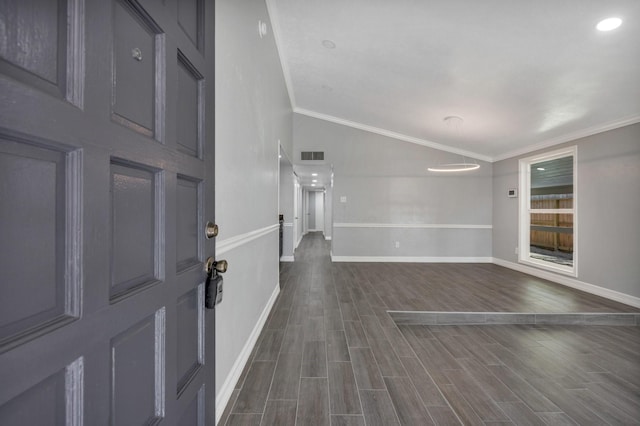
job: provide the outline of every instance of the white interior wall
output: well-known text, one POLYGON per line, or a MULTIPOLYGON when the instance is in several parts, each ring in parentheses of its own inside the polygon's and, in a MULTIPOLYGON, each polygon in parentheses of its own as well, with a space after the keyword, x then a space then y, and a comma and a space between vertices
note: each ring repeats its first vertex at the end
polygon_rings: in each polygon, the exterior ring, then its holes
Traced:
POLYGON ((216 308, 216 409, 219 417, 230 396, 275 298, 279 292, 278 246, 278 139, 287 155, 292 159, 292 111, 265 3, 261 1, 240 2, 233 0, 219 0, 215 2, 216 14, 216 118, 216 190, 215 195, 216 215, 215 220, 220 230, 216 243, 216 257, 228 260, 229 268, 225 275, 224 300, 216 308), (261 39, 256 29, 258 20, 268 23, 268 34, 261 39))
POLYGON ((428 165, 444 162, 456 163, 461 161, 460 156, 341 125, 294 113, 294 154, 297 159, 301 150, 324 150, 326 163, 333 165, 334 183, 332 190, 332 251, 334 260, 442 261, 491 261, 492 167, 490 163, 480 162, 482 168, 468 174, 440 175, 427 172, 428 165))
POLYGON ((314 191, 315 199, 315 230, 324 233, 324 191, 314 191))

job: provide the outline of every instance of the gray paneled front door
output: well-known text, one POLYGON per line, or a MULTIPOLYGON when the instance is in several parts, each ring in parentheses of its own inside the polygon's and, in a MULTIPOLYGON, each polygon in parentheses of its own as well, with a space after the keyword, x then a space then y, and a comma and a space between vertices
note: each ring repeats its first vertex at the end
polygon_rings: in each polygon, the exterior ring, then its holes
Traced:
POLYGON ((204 260, 214 254, 214 242, 205 238, 205 221, 214 221, 214 1, 199 0, 0 0, 0 425, 64 424, 68 425, 215 424, 214 343, 214 312, 204 310, 204 260))

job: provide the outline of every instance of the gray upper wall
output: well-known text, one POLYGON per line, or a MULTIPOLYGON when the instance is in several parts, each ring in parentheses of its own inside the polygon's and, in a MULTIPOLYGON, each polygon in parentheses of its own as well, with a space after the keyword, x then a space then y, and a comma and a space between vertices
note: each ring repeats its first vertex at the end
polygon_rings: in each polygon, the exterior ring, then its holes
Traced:
POLYGON ((216 2, 216 199, 218 225, 223 239, 277 223, 278 183, 278 140, 290 159, 292 147, 292 111, 270 23, 265 38, 258 37, 258 20, 269 23, 269 18, 264 1, 243 1, 221 0, 216 2))
MULTIPOLYGON (((332 192, 333 222, 355 224, 424 224, 491 225, 492 213, 492 165, 483 161, 479 170, 464 174, 442 175, 426 171, 428 166, 443 163, 458 163, 463 161, 461 156, 294 113, 294 158, 299 159, 301 150, 325 151, 325 161, 334 166, 334 187, 332 192), (348 197, 345 204, 339 200, 344 196, 348 197)), ((437 257, 491 257, 491 229, 442 230, 427 230, 387 229, 383 232, 378 229, 334 227, 332 234, 332 247, 334 256, 437 257), (455 238, 456 244, 439 244, 438 241, 455 238), (395 247, 396 240, 401 247, 395 247)))
POLYGON ((292 111, 265 3, 260 1, 217 0, 215 4, 216 10, 216 195, 216 222, 220 228, 217 244, 234 237, 240 237, 242 244, 218 256, 229 260, 229 269, 225 275, 224 300, 216 309, 216 395, 220 398, 229 397, 234 385, 233 374, 240 374, 234 368, 261 317, 278 286, 278 233, 276 229, 255 239, 241 239, 246 234, 278 224, 278 140, 290 158, 292 149, 292 111), (268 35, 260 39, 257 28, 259 20, 267 23, 268 35))
POLYGON ((577 196, 577 216, 578 280, 583 282, 634 296, 640 298, 640 123, 584 138, 565 144, 494 163, 493 195, 493 257, 516 263, 515 249, 518 243, 518 198, 507 198, 507 189, 518 187, 518 159, 557 149, 563 146, 577 146, 577 175, 578 179, 577 196))

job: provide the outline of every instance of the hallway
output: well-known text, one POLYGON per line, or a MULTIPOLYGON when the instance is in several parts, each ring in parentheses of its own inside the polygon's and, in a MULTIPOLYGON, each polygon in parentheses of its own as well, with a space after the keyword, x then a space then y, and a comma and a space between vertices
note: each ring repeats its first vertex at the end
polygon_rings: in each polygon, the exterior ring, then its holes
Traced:
POLYGON ((296 263, 281 264, 280 282, 282 290, 219 424, 234 425, 313 425, 546 424, 637 424, 640 417, 640 334, 639 327, 555 325, 396 325, 387 310, 470 312, 639 312, 633 308, 490 264, 404 264, 330 263, 329 246, 320 233, 309 233, 296 250, 296 263))

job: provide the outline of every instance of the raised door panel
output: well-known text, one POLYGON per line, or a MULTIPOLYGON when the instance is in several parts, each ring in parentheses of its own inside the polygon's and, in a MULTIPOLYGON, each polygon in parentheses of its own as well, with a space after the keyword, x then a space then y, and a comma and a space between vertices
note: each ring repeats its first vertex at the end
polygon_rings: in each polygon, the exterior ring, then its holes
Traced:
POLYGON ((201 244, 198 230, 200 229, 201 217, 201 183, 197 180, 179 175, 177 179, 176 230, 176 241, 177 265, 176 269, 179 273, 200 263, 199 248, 201 244))
POLYGON ((115 425, 131 425, 154 424, 160 421, 165 415, 165 379, 164 372, 165 340, 165 312, 164 308, 118 335, 111 340, 111 404, 110 424, 115 425))
POLYGON ((44 380, 18 396, 6 404, 0 407, 0 424, 8 426, 47 424, 65 424, 65 377, 64 370, 62 370, 44 380))
POLYGON ((19 2, 0 2, 0 59, 0 71, 23 82, 57 95, 65 94, 66 60, 66 38, 67 0, 62 0, 45 2, 37 0, 23 0, 19 2))
POLYGON ((133 0, 114 1, 113 87, 113 120, 140 133, 162 141, 161 128, 163 117, 159 110, 163 104, 164 86, 164 37, 160 28, 150 16, 133 0))
POLYGON ((160 173, 147 167, 114 159, 111 163, 111 300, 115 301, 158 282, 161 274, 160 249, 161 242, 159 232, 161 209, 159 198, 161 185, 157 180, 160 173))
POLYGON ((203 121, 204 117, 204 100, 202 94, 204 81, 202 76, 181 51, 178 51, 177 106, 177 137, 178 149, 187 154, 198 158, 202 158, 203 121))
POLYGON ((177 324, 178 334, 177 345, 178 349, 177 360, 177 375, 178 381, 177 394, 180 395, 195 376, 204 363, 204 285, 202 284, 178 298, 177 307, 177 324))
POLYGON ((202 387, 188 405, 182 414, 178 423, 179 426, 205 426, 204 411, 204 387, 202 387))
POLYGON ((0 336, 0 353, 14 344, 28 340, 65 323, 78 315, 78 278, 70 271, 72 265, 77 265, 76 253, 72 250, 73 236, 69 228, 78 223, 78 212, 72 207, 78 202, 79 196, 73 177, 77 175, 77 165, 71 160, 78 154, 66 152, 55 146, 47 146, 41 141, 21 135, 0 134, 0 253, 0 336), (71 239, 67 251, 66 239, 71 239))
POLYGON ((178 22, 183 31, 198 50, 203 50, 203 30, 204 4, 203 0, 178 0, 178 22))
POLYGON ((79 358, 65 368, 59 370, 0 406, 0 425, 7 426, 38 425, 52 424, 59 425, 83 425, 82 409, 76 410, 82 403, 84 369, 83 364, 83 359, 79 358))

